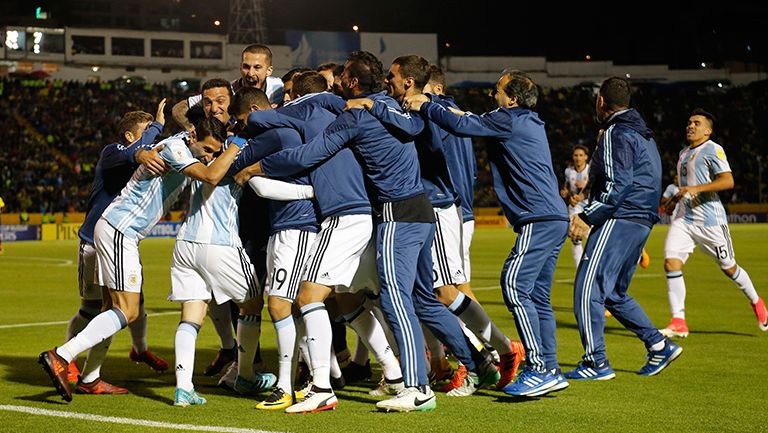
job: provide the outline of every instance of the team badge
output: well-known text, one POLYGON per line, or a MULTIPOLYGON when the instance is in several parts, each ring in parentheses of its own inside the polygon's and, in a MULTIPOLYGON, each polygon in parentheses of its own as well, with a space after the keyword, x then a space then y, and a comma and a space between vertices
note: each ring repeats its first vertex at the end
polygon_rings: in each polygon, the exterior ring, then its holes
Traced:
POLYGON ((721 148, 719 148, 716 150, 716 154, 718 158, 722 160, 726 159, 726 156, 724 152, 721 148))
POLYGON ((138 282, 138 275, 134 272, 132 272, 128 277, 128 285, 131 286, 136 286, 138 282))

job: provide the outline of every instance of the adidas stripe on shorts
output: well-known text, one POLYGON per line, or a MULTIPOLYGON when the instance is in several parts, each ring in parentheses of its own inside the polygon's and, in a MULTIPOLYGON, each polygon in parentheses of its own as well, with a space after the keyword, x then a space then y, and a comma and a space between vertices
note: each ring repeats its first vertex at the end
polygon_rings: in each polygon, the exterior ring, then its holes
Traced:
POLYGON ((729 269, 736 265, 736 261, 729 229, 727 224, 710 226, 701 226, 684 222, 684 218, 677 218, 671 224, 665 242, 665 258, 676 258, 685 263, 697 245, 703 252, 714 259, 719 265, 721 269, 729 269))
POLYGON ((94 239, 96 251, 96 270, 95 283, 113 290, 140 294, 143 280, 141 264, 138 247, 138 239, 127 237, 109 224, 105 219, 101 218, 97 223, 94 229, 94 239))
POLYGON ((309 253, 310 248, 316 237, 316 233, 310 231, 289 229, 276 232, 270 236, 267 247, 267 280, 265 286, 265 290, 268 296, 275 296, 293 302, 298 294, 301 281, 301 272, 309 253))
POLYGON ((468 280, 464 273, 462 243, 462 220, 460 214, 455 205, 445 208, 434 208, 436 220, 434 240, 431 248, 433 261, 433 288, 438 288, 447 285, 459 285, 467 282, 468 280))

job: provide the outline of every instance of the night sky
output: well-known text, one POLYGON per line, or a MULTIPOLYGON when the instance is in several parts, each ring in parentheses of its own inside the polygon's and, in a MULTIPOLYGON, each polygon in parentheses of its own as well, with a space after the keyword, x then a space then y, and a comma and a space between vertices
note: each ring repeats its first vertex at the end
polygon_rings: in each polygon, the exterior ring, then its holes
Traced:
MULTIPOLYGON (((475 0, 263 0, 270 44, 284 43, 284 30, 352 31, 352 25, 358 25, 363 32, 426 32, 438 34, 440 55, 545 56, 552 61, 583 60, 588 55, 594 60, 612 60, 618 64, 668 64, 674 68, 695 68, 703 61, 717 68, 726 63, 754 68, 758 62, 763 70, 768 68, 768 1, 726 1, 713 8, 704 2, 684 2, 652 0, 629 2, 587 0, 567 3, 534 1, 526 2, 475 0)), ((208 0, 113 0, 115 4, 134 1, 146 5, 164 4, 179 11, 182 29, 189 31, 224 32, 226 27, 229 0, 215 2, 208 0), (210 23, 188 22, 191 14, 210 16, 218 13, 213 7, 220 5, 221 27, 213 27, 210 23)), ((64 20, 56 25, 72 25, 66 22, 68 4, 102 4, 106 0, 3 0, 0 22, 20 24, 17 17, 32 18, 35 6, 42 5, 64 20)))

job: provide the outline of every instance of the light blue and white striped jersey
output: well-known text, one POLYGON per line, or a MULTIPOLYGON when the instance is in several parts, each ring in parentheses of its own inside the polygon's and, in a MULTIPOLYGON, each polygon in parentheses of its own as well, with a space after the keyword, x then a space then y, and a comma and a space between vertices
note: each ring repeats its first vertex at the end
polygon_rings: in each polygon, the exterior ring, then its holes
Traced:
MULTIPOLYGON (((693 186, 705 184, 712 182, 718 174, 731 171, 727 158, 721 145, 709 140, 694 148, 687 146, 680 153, 680 157, 677 166, 680 186, 693 186)), ((685 198, 681 199, 675 211, 674 219, 684 218, 685 223, 708 227, 727 224, 727 216, 724 208, 716 192, 703 192, 696 195, 692 198, 685 198)))
POLYGON ((184 188, 189 182, 189 178, 181 172, 187 167, 198 162, 193 156, 186 143, 187 133, 183 132, 157 143, 165 146, 158 154, 168 165, 171 169, 162 177, 153 176, 143 165, 138 168, 119 195, 104 212, 102 217, 116 229, 128 237, 140 240, 146 237, 159 220, 168 212, 184 188))
MULTIPOLYGON (((582 170, 583 171, 577 171, 576 167, 570 166, 566 167, 564 174, 565 176, 565 182, 568 188, 569 194, 572 196, 578 194, 584 193, 587 187, 589 179, 589 164, 588 162, 582 170)), ((588 194, 585 193, 585 199, 579 202, 578 204, 583 210, 588 204, 588 194)), ((571 207, 569 204, 569 210, 571 207)))
MULTIPOLYGON (((179 230, 176 240, 181 240, 204 244, 228 246, 238 248, 242 246, 239 234, 238 206, 242 193, 242 188, 235 182, 232 176, 228 174, 216 186, 196 180, 192 182, 190 203, 186 218, 179 230)), ((226 150, 226 143, 221 151, 226 150)))

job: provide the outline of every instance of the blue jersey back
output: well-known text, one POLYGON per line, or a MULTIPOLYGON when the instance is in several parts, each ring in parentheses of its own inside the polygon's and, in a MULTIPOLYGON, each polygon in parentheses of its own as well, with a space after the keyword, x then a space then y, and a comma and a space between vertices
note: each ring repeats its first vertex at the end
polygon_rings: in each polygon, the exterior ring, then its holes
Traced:
MULTIPOLYGON (((459 197, 463 221, 469 221, 474 220, 473 210, 474 188, 477 176, 477 167, 472 140, 467 137, 461 137, 444 131, 443 140, 443 151, 450 175, 454 192, 459 197)), ((443 106, 458 109, 452 97, 443 95, 431 95, 431 100, 443 106)))
MULTIPOLYGON (((364 173, 369 182, 375 200, 380 204, 399 201, 414 197, 423 193, 418 159, 413 141, 394 137, 383 124, 364 109, 354 109, 342 113, 323 133, 312 140, 304 147, 278 153, 263 160, 262 167, 268 176, 277 176, 295 173, 318 164, 345 147, 350 146, 363 167, 364 173)), ((381 101, 394 110, 401 110, 397 103, 381 92, 367 96, 375 101, 381 101)), ((367 95, 357 95, 363 97, 367 95)))
POLYGON ((424 103, 421 109, 428 117, 453 134, 468 136, 484 136, 492 139, 487 150, 494 182, 494 189, 506 217, 515 228, 530 222, 546 220, 568 220, 566 206, 559 194, 558 182, 552 166, 552 160, 543 122, 534 111, 523 108, 500 108, 480 116, 470 113, 460 116, 453 114, 440 105, 433 103, 424 103))
MULTIPOLYGON (((302 144, 301 138, 297 131, 287 128, 273 128, 260 133, 249 139, 249 144, 240 153, 230 169, 230 173, 235 173, 247 166, 259 161, 267 155, 281 150, 295 148, 302 144)), ((316 230, 317 218, 312 201, 308 200, 281 201, 269 200, 270 220, 271 233, 289 229, 305 229, 316 230)), ((286 182, 304 185, 310 185, 308 176, 304 174, 283 177, 278 179, 286 182)))
MULTIPOLYGON (((370 203, 365 186, 363 172, 351 149, 345 147, 308 173, 315 192, 315 198, 323 218, 346 214, 371 214, 370 203)), ((326 109, 330 97, 339 99, 331 94, 310 94, 289 102, 283 107, 273 111, 256 112, 249 118, 250 126, 264 129, 284 126, 296 128, 307 142, 321 133, 337 118, 336 114, 326 109)))

